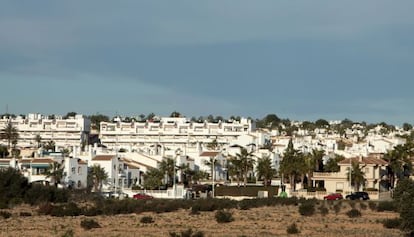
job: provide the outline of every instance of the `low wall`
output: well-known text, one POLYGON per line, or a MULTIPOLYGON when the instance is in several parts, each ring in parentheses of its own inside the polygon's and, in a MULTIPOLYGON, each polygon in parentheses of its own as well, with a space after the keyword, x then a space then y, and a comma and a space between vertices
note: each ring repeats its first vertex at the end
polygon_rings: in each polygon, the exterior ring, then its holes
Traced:
MULTIPOLYGON (((307 199, 311 199, 313 198, 318 199, 323 199, 323 197, 329 194, 325 191, 308 192, 305 190, 301 190, 297 191, 292 191, 290 192, 291 196, 300 197, 306 198, 307 199)), ((389 192, 368 191, 367 191, 365 191, 369 194, 370 200, 386 200, 390 198, 390 196, 389 192)), ((346 191, 344 192, 338 192, 342 194, 344 198, 352 192, 346 191)))
POLYGON ((260 191, 267 191, 268 195, 268 197, 273 197, 278 195, 279 186, 270 186, 266 187, 262 186, 245 186, 247 187, 241 186, 240 187, 234 186, 220 186, 215 188, 215 196, 222 196, 243 197, 258 197, 259 190, 260 191))

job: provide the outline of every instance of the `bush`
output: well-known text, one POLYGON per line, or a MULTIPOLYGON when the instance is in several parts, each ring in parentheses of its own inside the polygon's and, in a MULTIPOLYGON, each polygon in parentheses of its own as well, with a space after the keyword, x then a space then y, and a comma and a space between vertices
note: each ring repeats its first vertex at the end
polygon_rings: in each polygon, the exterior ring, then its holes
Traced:
POLYGON ((377 209, 377 203, 372 201, 369 201, 368 204, 369 208, 373 211, 376 211, 377 209))
POLYGON ((68 230, 64 233, 63 233, 62 237, 73 237, 74 235, 74 231, 71 229, 68 230))
POLYGON ((232 213, 228 211, 222 210, 220 210, 216 212, 215 217, 217 222, 220 223, 226 223, 234 221, 234 219, 232 213))
POLYGON ((349 218, 354 218, 361 217, 361 212, 359 210, 355 209, 352 209, 346 213, 349 218))
POLYGON ((334 210, 336 215, 339 214, 340 211, 342 207, 341 203, 338 203, 334 205, 333 208, 334 210))
POLYGON ((4 218, 5 219, 7 219, 11 217, 13 215, 9 212, 5 211, 0 211, 0 216, 4 218))
POLYGON ((150 216, 143 216, 140 220, 140 222, 145 224, 154 223, 154 219, 150 216))
POLYGON ((329 209, 328 208, 324 206, 320 206, 319 209, 320 212, 322 216, 324 216, 328 214, 329 213, 329 209))
POLYGON ((192 232, 194 231, 190 228, 186 230, 181 232, 181 233, 170 232, 169 235, 171 237, 204 237, 204 233, 200 231, 192 232))
POLYGON ((18 214, 22 217, 25 217, 32 216, 32 213, 28 212, 20 212, 20 214, 18 214))
POLYGON ((392 219, 387 219, 383 220, 383 223, 382 221, 384 227, 386 228, 393 229, 399 229, 401 226, 401 219, 399 218, 396 218, 392 219))
POLYGON ((315 210, 315 206, 313 202, 309 201, 302 203, 299 207, 299 213, 304 216, 312 216, 314 214, 315 210))
POLYGON ((359 205, 360 205, 360 209, 365 210, 367 209, 367 205, 366 204, 361 202, 359 205))
POLYGON ((80 225, 83 229, 88 230, 92 229, 93 228, 99 228, 101 227, 98 222, 93 219, 85 219, 81 221, 80 225))
POLYGON ((297 226, 296 223, 294 223, 288 226, 286 231, 287 231, 288 234, 296 234, 300 233, 300 231, 297 226))
POLYGON ((393 201, 382 201, 378 203, 377 210, 378 212, 389 211, 397 211, 397 206, 395 202, 393 201))

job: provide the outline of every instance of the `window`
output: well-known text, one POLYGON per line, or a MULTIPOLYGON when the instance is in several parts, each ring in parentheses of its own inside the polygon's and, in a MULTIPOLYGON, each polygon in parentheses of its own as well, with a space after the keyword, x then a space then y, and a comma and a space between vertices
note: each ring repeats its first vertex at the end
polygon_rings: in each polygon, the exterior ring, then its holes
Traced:
POLYGON ((72 174, 75 174, 76 170, 75 166, 74 168, 73 166, 71 169, 72 174))
POLYGON ((81 167, 78 167, 78 174, 81 174, 81 167))
POLYGON ((78 181, 77 183, 77 187, 80 188, 81 188, 81 181, 78 181))

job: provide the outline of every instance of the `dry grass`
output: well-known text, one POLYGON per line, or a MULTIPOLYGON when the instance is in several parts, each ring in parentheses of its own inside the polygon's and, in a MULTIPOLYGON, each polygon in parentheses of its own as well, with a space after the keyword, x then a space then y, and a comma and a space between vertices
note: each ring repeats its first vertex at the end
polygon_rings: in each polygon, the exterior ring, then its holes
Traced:
POLYGON ((284 236, 288 236, 286 232, 287 226, 295 222, 301 232, 298 236, 401 236, 401 231, 390 229, 385 229, 380 221, 387 218, 395 218, 399 214, 390 212, 374 212, 368 209, 362 211, 362 218, 349 218, 345 213, 350 209, 349 205, 344 204, 337 216, 331 208, 328 215, 316 214, 310 217, 299 216, 298 206, 285 206, 257 208, 249 210, 233 210, 234 222, 221 224, 215 221, 214 212, 202 212, 198 215, 190 215, 190 210, 181 210, 176 212, 159 214, 151 213, 132 214, 124 215, 88 217, 94 219, 100 224, 102 228, 92 229, 87 231, 81 228, 80 222, 87 217, 61 217, 39 216, 27 206, 19 207, 9 211, 13 212, 13 218, 0 220, 0 230, 1 236, 37 236, 41 237, 50 236, 63 236, 64 232, 73 232, 75 236, 169 236, 170 231, 178 232, 191 228, 195 231, 201 231, 207 236, 284 236), (144 216, 152 216, 155 223, 144 224, 139 221, 144 216), (34 216, 24 217, 18 216, 21 211, 34 213, 34 216))

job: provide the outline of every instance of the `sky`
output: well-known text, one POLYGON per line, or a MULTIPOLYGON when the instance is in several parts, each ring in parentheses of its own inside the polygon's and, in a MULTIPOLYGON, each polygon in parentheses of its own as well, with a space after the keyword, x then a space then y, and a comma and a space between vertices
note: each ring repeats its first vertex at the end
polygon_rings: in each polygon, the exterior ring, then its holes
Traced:
POLYGON ((264 0, 257 1, 239 0, 180 1, 126 0, 121 1, 89 0, 56 1, 52 0, 24 1, 5 0, 0 3, 0 113, 25 114, 29 113, 62 114, 72 111, 88 115, 97 114, 135 116, 152 112, 165 117, 175 110, 188 117, 213 114, 227 117, 234 115, 257 118, 273 113, 282 118, 313 121, 321 118, 329 120, 350 119, 354 121, 383 122, 399 125, 405 122, 414 124, 414 13, 414 1, 360 0, 340 1, 302 0, 294 1, 264 0))

